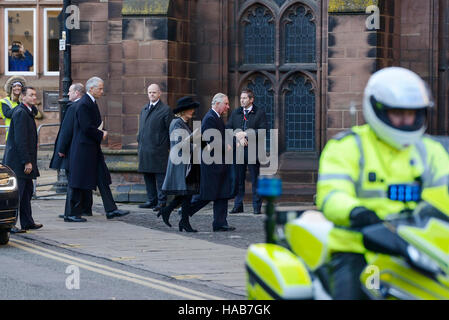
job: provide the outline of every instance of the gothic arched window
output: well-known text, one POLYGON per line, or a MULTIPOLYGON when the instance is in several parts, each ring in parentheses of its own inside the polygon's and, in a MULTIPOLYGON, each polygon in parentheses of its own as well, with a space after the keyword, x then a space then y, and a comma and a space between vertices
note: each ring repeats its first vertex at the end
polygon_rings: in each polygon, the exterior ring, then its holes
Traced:
MULTIPOLYGON (((256 103, 254 104, 258 107, 263 109, 266 113, 267 127, 268 130, 272 129, 275 127, 274 122, 275 124, 274 98, 274 94, 273 85, 269 79, 265 76, 261 74, 257 74, 254 76, 249 78, 247 82, 247 87, 253 91, 254 93, 256 103)), ((269 150, 270 142, 270 136, 269 131, 267 131, 267 147, 269 150)))
POLYGON ((285 26, 284 33, 284 42, 283 46, 284 50, 284 63, 316 63, 316 29, 315 20, 311 10, 301 4, 290 7, 287 11, 283 20, 285 26))
POLYGON ((244 25, 243 46, 243 64, 267 64, 274 63, 275 33, 275 28, 273 16, 269 10, 262 6, 254 6, 248 10, 243 21, 244 25))
MULTIPOLYGON (((269 128, 279 129, 279 153, 288 152, 315 153, 319 152, 320 132, 321 121, 317 118, 321 96, 320 85, 322 76, 319 66, 321 62, 319 54, 320 39, 317 33, 320 29, 322 1, 310 0, 240 0, 234 8, 236 30, 232 29, 230 33, 235 41, 234 46, 230 48, 230 80, 234 88, 242 89, 242 86, 247 86, 255 92, 255 105, 265 108, 269 128), (238 37, 233 37, 233 31, 237 31, 238 37)), ((236 92, 235 102, 240 94, 236 92)))
POLYGON ((284 103, 285 109, 285 141, 286 151, 315 151, 315 94, 313 86, 309 79, 300 74, 296 74, 287 80, 287 85, 285 87, 284 103))

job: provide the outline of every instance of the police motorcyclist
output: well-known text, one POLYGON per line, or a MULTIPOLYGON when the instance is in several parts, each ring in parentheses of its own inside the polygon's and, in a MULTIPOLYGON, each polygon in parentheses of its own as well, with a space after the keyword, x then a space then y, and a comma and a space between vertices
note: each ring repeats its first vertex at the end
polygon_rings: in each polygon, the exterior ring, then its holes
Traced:
POLYGON ((428 110, 434 106, 429 91, 423 80, 413 72, 404 68, 392 67, 380 70, 372 75, 365 89, 363 101, 363 114, 367 124, 353 128, 336 136, 327 143, 320 158, 319 175, 317 186, 317 206, 335 226, 331 232, 328 241, 331 258, 329 265, 331 294, 334 299, 367 299, 360 283, 360 275, 366 265, 365 255, 367 251, 363 244, 362 234, 356 230, 361 227, 380 222, 390 215, 415 208, 420 199, 420 192, 431 187, 440 187, 447 191, 449 168, 449 157, 441 144, 424 135, 428 110))

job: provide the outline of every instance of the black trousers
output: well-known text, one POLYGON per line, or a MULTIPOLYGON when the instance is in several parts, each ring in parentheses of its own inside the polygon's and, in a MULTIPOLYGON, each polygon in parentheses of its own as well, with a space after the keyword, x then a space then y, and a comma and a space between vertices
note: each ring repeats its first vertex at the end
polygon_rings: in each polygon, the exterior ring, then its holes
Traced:
POLYGON ((104 166, 99 164, 98 166, 97 175, 98 173, 97 185, 102 199, 103 205, 105 212, 111 212, 117 209, 117 207, 112 195, 112 193, 109 185, 108 182, 105 177, 109 175, 109 172, 104 171, 108 169, 104 166))
POLYGON ((261 197, 257 194, 257 184, 260 171, 260 164, 236 164, 235 166, 238 177, 238 192, 235 198, 234 203, 234 208, 238 208, 243 206, 243 200, 245 193, 245 186, 246 172, 248 168, 248 172, 249 170, 252 186, 252 199, 253 207, 254 211, 260 211, 261 209, 262 201, 261 197))
MULTIPOLYGON (((189 215, 191 216, 195 213, 200 210, 213 200, 213 225, 212 223, 213 228, 223 227, 224 226, 228 226, 227 219, 228 199, 208 200, 201 200, 197 198, 190 203, 189 215)), ((184 214, 184 207, 183 212, 184 214)))
POLYGON ((368 298, 367 294, 362 289, 362 285, 360 280, 360 276, 367 264, 363 255, 361 254, 342 252, 332 254, 330 264, 329 262, 330 282, 330 287, 331 295, 334 300, 367 300, 368 298))
POLYGON ((23 179, 17 178, 19 193, 20 208, 19 211, 20 224, 22 229, 25 229, 34 225, 35 223, 32 217, 31 201, 33 193, 33 179, 23 179))
MULTIPOLYGON (((71 206, 69 215, 74 216, 79 216, 84 213, 92 213, 92 207, 93 201, 92 194, 92 190, 84 189, 71 188, 71 197, 70 202, 71 206)), ((111 212, 117 209, 116 203, 113 198, 111 190, 107 180, 106 179, 107 174, 106 173, 103 165, 98 164, 97 173, 97 184, 102 200, 104 208, 106 212, 111 212)), ((69 193, 69 187, 68 190, 69 193)))
POLYGON ((167 196, 162 192, 162 187, 165 177, 165 173, 144 173, 144 179, 145 181, 148 200, 150 203, 157 204, 166 204, 167 200, 167 196))

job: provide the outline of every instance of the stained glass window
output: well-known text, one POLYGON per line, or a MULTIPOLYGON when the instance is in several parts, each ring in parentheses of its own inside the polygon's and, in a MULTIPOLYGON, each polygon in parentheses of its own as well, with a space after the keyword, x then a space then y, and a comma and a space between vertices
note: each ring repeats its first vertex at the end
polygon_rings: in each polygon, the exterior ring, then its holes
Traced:
POLYGON ((316 63, 316 26, 313 20, 313 16, 310 10, 303 6, 298 6, 293 10, 287 12, 287 22, 285 25, 284 51, 285 63, 316 63))
POLYGON ((269 150, 270 135, 268 130, 274 128, 274 122, 275 118, 274 109, 274 95, 271 82, 265 77, 261 75, 259 75, 254 78, 254 81, 252 81, 248 84, 248 88, 254 92, 255 98, 254 104, 265 111, 267 119, 267 149, 269 150))
POLYGON ((315 151, 315 94, 312 88, 312 84, 308 79, 298 73, 292 79, 288 87, 288 90, 285 95, 285 139, 287 151, 315 151))
POLYGON ((243 45, 244 49, 244 64, 263 64, 274 63, 275 32, 275 26, 273 17, 269 10, 260 6, 249 11, 247 18, 245 21, 244 32, 244 41, 243 45))

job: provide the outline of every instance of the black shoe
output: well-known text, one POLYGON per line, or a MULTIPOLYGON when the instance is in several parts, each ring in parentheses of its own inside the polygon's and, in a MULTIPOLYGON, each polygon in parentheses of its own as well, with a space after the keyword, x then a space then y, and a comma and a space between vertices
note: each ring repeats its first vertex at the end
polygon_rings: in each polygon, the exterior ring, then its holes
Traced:
POLYGON ((167 207, 161 207, 157 215, 157 217, 161 216, 162 214, 162 218, 164 222, 167 226, 172 227, 169 221, 170 216, 173 209, 172 208, 168 206, 169 207, 165 206, 167 207))
POLYGON ((79 217, 75 216, 68 216, 64 218, 64 221, 67 222, 85 222, 88 221, 84 218, 79 217))
POLYGON ((28 227, 22 228, 25 230, 36 230, 41 228, 44 226, 41 224, 36 224, 36 223, 28 227))
POLYGON ((92 212, 85 212, 87 213, 82 213, 81 216, 93 216, 92 212))
POLYGON ((223 232, 232 231, 236 230, 236 228, 231 226, 223 226, 219 227, 213 227, 213 231, 215 232, 219 231, 223 232))
POLYGON ((189 221, 190 220, 180 220, 179 225, 179 230, 181 233, 184 229, 187 232, 197 232, 197 230, 193 229, 190 224, 189 221))
POLYGON ((261 213, 261 211, 259 210, 254 210, 254 214, 256 215, 260 215, 261 213))
POLYGON ((116 210, 109 212, 106 213, 106 215, 107 219, 111 219, 115 217, 122 217, 130 213, 129 211, 125 210, 116 209, 116 210))
POLYGON ((137 206, 140 208, 143 208, 152 209, 156 207, 157 205, 157 203, 150 202, 146 202, 137 206))
POLYGON ((63 214, 61 214, 57 216, 60 218, 63 219, 65 218, 65 215, 63 214))
POLYGON ((161 210, 161 208, 166 207, 166 204, 164 203, 160 203, 162 204, 159 204, 152 210, 156 212, 161 210))
POLYGON ((21 233, 26 233, 26 230, 22 229, 18 229, 17 227, 13 227, 12 229, 11 227, 10 233, 14 234, 21 233))
POLYGON ((244 212, 243 207, 244 206, 242 206, 237 208, 235 207, 228 213, 233 214, 238 213, 242 213, 244 212))

